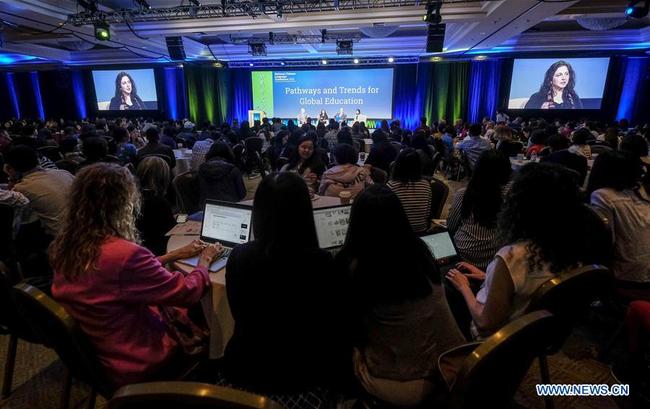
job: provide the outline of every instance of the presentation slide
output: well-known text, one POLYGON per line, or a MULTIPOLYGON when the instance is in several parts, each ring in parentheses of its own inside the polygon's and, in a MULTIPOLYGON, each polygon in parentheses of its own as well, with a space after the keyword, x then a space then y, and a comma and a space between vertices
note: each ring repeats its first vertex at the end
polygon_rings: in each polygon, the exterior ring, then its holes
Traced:
POLYGON ((317 70, 301 71, 252 71, 253 110, 261 111, 268 117, 277 117, 285 119, 295 119, 302 123, 307 116, 318 120, 321 110, 325 110, 328 118, 354 120, 356 116, 359 120, 374 119, 390 119, 392 115, 393 83, 393 68, 375 69, 317 70))
POLYGON ((107 110, 113 111, 130 110, 158 110, 158 102, 155 78, 153 69, 124 69, 122 70, 110 70, 92 71, 97 101, 98 110, 102 111, 107 110))
POLYGON ((543 59, 518 59, 514 61, 508 109, 600 109, 609 65, 609 58, 545 58, 543 59))

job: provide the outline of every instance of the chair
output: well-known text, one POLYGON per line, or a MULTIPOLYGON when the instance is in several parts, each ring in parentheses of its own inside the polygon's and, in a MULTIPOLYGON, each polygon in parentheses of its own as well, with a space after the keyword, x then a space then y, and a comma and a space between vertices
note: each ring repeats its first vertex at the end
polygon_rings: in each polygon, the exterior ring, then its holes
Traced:
POLYGON ((430 180, 432 194, 430 219, 439 219, 442 213, 444 206, 449 195, 449 187, 444 181, 434 178, 430 180))
POLYGON ((177 202, 182 213, 191 214, 199 210, 200 204, 200 197, 199 188, 198 173, 193 171, 189 171, 178 175, 171 181, 177 196, 177 202))
POLYGON ((392 140, 390 143, 397 151, 398 152, 400 152, 402 148, 402 144, 400 142, 392 140))
MULTIPOLYGON (((463 363, 451 387, 447 407, 456 409, 484 407, 495 408, 506 408, 510 406, 513 396, 534 359, 556 342, 556 318, 548 311, 537 311, 518 318, 506 325, 473 350, 463 363)), ((439 360, 439 367, 444 369, 444 362, 448 354, 444 353, 439 360)), ((450 375, 443 372, 442 377, 450 384, 450 375)))
POLYGON ((386 184, 388 181, 388 173, 385 171, 379 168, 373 166, 370 171, 370 176, 373 181, 373 183, 378 184, 386 184))
POLYGON ((611 152, 615 150, 610 146, 606 144, 600 143, 596 143, 592 145, 590 145, 591 153, 594 154, 600 154, 606 152, 611 152))
POLYGON ((61 408, 68 408, 72 376, 88 384, 92 388, 88 403, 88 408, 94 408, 97 393, 109 399, 116 388, 114 384, 107 378, 88 338, 81 330, 73 318, 66 312, 64 308, 41 291, 31 285, 23 283, 13 287, 12 295, 19 309, 23 319, 31 325, 35 333, 39 335, 45 342, 53 347, 65 365, 68 371, 61 400, 61 408))
POLYGON ((18 310, 11 296, 13 283, 17 280, 12 276, 4 264, 0 261, 0 334, 9 334, 9 340, 4 368, 1 398, 4 399, 10 396, 13 380, 13 376, 17 351, 18 340, 21 339, 33 343, 42 343, 41 338, 22 320, 18 317, 18 310))
POLYGON ((108 404, 108 409, 197 409, 201 408, 222 409, 283 409, 279 404, 266 397, 230 388, 194 382, 151 382, 124 386, 118 390, 108 404))
POLYGON ((63 159, 56 161, 55 164, 59 169, 65 170, 71 173, 71 174, 75 174, 79 168, 79 164, 76 162, 69 159, 63 159))
MULTIPOLYGON (((597 298, 610 292, 614 279, 613 273, 605 267, 598 265, 588 265, 562 273, 542 284, 533 295, 527 311, 529 312, 543 310, 552 312, 558 319, 558 334, 557 343, 549 346, 548 350, 542 352, 539 356, 540 375, 543 383, 551 384, 546 356, 556 353, 569 336, 577 319, 588 310, 591 303, 597 298)), ((547 409, 554 407, 551 396, 545 397, 547 409)))
POLYGON ((258 137, 249 137, 244 142, 244 154, 243 152, 244 167, 245 171, 250 174, 253 171, 258 170, 263 178, 266 174, 262 156, 263 140, 258 137))
POLYGON ((63 158, 58 146, 45 146, 37 148, 37 152, 42 156, 44 156, 51 160, 54 164, 55 163, 63 158))

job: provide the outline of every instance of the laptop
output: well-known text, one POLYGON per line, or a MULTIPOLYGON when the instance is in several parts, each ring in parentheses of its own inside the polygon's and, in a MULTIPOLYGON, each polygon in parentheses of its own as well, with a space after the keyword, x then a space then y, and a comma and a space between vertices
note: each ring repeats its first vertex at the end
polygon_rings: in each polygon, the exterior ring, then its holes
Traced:
POLYGON ((425 235, 420 237, 423 240, 430 250, 435 258, 442 273, 445 274, 459 262, 461 261, 454 244, 450 236, 448 231, 438 233, 425 235))
MULTIPOLYGON (((207 199, 203 211, 203 221, 201 231, 200 239, 205 242, 211 243, 220 242, 224 247, 224 252, 220 258, 213 262, 209 268, 210 271, 217 271, 225 267, 229 254, 235 246, 250 241, 251 235, 252 207, 245 205, 234 203, 207 199)), ((198 264, 199 255, 188 259, 181 260, 181 262, 194 266, 198 264)))
POLYGON ((338 205, 314 209, 313 213, 316 229, 320 249, 333 250, 343 245, 346 237, 351 209, 351 205, 338 205))

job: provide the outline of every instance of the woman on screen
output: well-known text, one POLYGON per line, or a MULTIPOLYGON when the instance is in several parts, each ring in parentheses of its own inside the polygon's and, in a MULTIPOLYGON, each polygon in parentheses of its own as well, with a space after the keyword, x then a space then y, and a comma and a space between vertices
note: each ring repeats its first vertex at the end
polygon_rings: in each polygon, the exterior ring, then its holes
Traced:
POLYGON ((532 95, 526 104, 524 109, 582 109, 583 106, 581 101, 574 89, 576 80, 575 72, 570 64, 564 61, 557 61, 549 67, 545 74, 544 80, 538 92, 532 95))
POLYGON ((137 91, 135 83, 130 75, 125 72, 120 72, 117 76, 115 82, 115 96, 110 100, 109 110, 145 110, 146 108, 144 103, 137 94, 137 91))

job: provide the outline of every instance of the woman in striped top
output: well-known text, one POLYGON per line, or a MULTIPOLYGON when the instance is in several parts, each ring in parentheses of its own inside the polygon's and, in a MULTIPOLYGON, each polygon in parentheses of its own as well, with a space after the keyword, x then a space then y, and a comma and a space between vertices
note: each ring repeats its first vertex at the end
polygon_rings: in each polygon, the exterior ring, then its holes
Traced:
POLYGON ((466 189, 458 190, 452 202, 448 218, 447 226, 457 248, 459 255, 462 259, 484 271, 489 263, 503 244, 497 228, 497 215, 503 204, 503 197, 504 189, 510 178, 511 172, 511 165, 508 158, 501 153, 493 151, 485 151, 477 161, 475 169, 466 189))
POLYGON ((422 233, 428 230, 430 226, 430 219, 432 194, 430 182, 422 177, 422 168, 420 158, 416 150, 409 148, 405 148, 399 154, 396 159, 390 181, 388 182, 388 186, 398 197, 407 215, 411 226, 416 233, 422 233))

